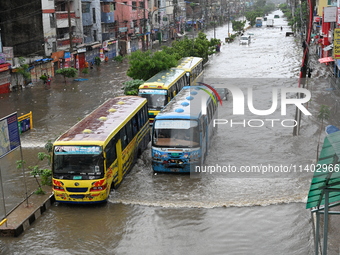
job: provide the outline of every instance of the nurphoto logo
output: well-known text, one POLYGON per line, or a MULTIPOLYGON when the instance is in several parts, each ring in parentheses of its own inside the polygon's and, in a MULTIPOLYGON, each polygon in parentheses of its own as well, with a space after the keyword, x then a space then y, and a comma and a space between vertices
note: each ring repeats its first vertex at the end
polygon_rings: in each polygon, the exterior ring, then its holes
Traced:
MULTIPOLYGON (((305 107, 303 104, 308 102, 311 98, 311 94, 310 91, 304 88, 272 88, 272 96, 271 100, 272 104, 269 109, 261 110, 255 108, 253 102, 253 88, 248 86, 247 93, 247 106, 249 111, 253 114, 257 116, 267 116, 273 114, 277 110, 280 102, 281 116, 287 116, 287 105, 295 105, 305 115, 312 115, 305 107), (292 93, 298 94, 300 96, 297 98, 289 98, 292 93)), ((235 121, 231 119, 214 119, 214 126, 218 125, 229 124, 232 126, 239 125, 253 127, 262 127, 268 122, 273 128, 276 122, 280 122, 282 127, 294 127, 297 125, 297 121, 293 119, 254 119, 246 120, 246 119, 235 121)), ((240 116, 245 115, 245 96, 241 89, 237 86, 228 84, 223 87, 227 88, 231 92, 233 99, 232 108, 233 112, 233 116, 240 116)), ((202 108, 204 107, 202 104, 202 108)))

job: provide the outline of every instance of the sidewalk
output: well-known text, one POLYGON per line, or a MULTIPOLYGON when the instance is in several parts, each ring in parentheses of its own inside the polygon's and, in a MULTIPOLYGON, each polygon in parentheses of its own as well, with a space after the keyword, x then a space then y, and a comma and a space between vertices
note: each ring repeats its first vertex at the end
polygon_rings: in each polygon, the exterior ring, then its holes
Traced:
POLYGON ((51 186, 44 186, 43 189, 47 193, 43 195, 31 194, 27 199, 22 202, 15 208, 10 212, 6 218, 6 221, 0 227, 0 236, 5 237, 17 237, 21 234, 33 224, 37 218, 39 218, 54 202, 54 197, 51 190, 51 186))

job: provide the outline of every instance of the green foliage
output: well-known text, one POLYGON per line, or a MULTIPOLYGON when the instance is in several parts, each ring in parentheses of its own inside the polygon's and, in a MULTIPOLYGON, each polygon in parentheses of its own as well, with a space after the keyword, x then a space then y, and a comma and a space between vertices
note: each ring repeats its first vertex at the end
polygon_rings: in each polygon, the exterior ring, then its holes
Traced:
POLYGON ((96 56, 94 59, 94 63, 96 66, 100 66, 101 62, 101 61, 100 57, 96 56))
POLYGON ((213 53, 214 53, 214 49, 216 44, 211 45, 211 43, 207 38, 205 34, 201 32, 199 32, 197 37, 194 39, 190 39, 186 36, 183 40, 173 42, 172 47, 163 47, 163 51, 164 51, 169 54, 174 56, 178 60, 184 57, 188 57, 191 56, 196 57, 200 57, 204 59, 204 62, 208 61, 208 56, 213 53))
POLYGON ((20 65, 18 69, 17 67, 17 73, 21 74, 22 75, 25 82, 26 83, 30 80, 31 76, 31 75, 28 69, 29 67, 29 65, 27 64, 25 64, 25 58, 21 57, 19 57, 19 63, 20 65))
POLYGON ((257 0, 252 8, 248 11, 245 14, 246 19, 249 21, 251 26, 254 26, 256 21, 256 17, 264 17, 265 15, 266 14, 271 12, 276 9, 276 8, 274 3, 266 3, 266 0, 257 0))
POLYGON ((121 63, 124 59, 124 57, 120 55, 119 55, 115 57, 114 56, 113 60, 118 62, 121 63))
POLYGON ((317 118, 321 120, 321 121, 329 119, 330 115, 330 111, 329 106, 325 105, 321 105, 319 112, 317 117, 319 117, 317 118))
POLYGON ((46 82, 48 78, 46 75, 43 75, 39 77, 43 82, 46 82))
POLYGON ((146 80, 163 70, 168 69, 177 65, 177 60, 174 55, 170 55, 164 51, 158 51, 154 53, 150 51, 143 52, 139 50, 134 52, 128 57, 130 66, 127 72, 128 76, 134 79, 146 80))
POLYGON ((242 32, 244 31, 244 27, 246 23, 245 19, 244 21, 240 21, 234 20, 232 22, 232 30, 236 32, 242 32))
POLYGON ((138 95, 138 89, 140 85, 144 83, 144 80, 138 79, 134 79, 136 80, 132 80, 124 82, 123 85, 125 85, 122 89, 124 90, 124 94, 127 95, 138 95))
MULTIPOLYGON (((48 168, 43 168, 39 165, 34 165, 36 166, 28 166, 28 169, 31 169, 30 173, 35 179, 38 185, 37 191, 34 193, 39 194, 45 194, 45 193, 42 188, 42 185, 46 185, 51 186, 52 184, 52 170, 48 168), (38 179, 39 177, 41 181, 41 185, 38 179)), ((50 166, 51 162, 51 155, 43 152, 39 152, 37 156, 39 161, 45 161, 48 166, 50 166)), ((52 143, 50 139, 45 145, 45 148, 49 153, 52 152, 52 143)), ((17 162, 16 160, 17 168, 24 168, 24 167, 26 163, 24 160, 18 160, 17 162)))
POLYGON ((74 68, 70 67, 72 68, 63 68, 56 70, 56 73, 59 74, 63 75, 65 83, 66 83, 66 78, 69 78, 76 77, 76 76, 78 72, 78 70, 74 68))
POLYGON ((330 110, 329 106, 325 105, 321 105, 319 112, 317 116, 318 119, 321 120, 321 125, 319 133, 317 149, 317 156, 316 158, 318 162, 319 148, 320 141, 321 135, 321 131, 323 130, 323 126, 324 120, 328 120, 330 116, 330 110))
POLYGON ((257 11, 253 10, 252 11, 246 12, 245 15, 246 18, 249 22, 251 26, 254 26, 256 22, 256 17, 262 17, 264 16, 264 12, 260 10, 257 11))
POLYGON ((83 74, 88 74, 89 72, 88 68, 84 68, 82 71, 83 74))

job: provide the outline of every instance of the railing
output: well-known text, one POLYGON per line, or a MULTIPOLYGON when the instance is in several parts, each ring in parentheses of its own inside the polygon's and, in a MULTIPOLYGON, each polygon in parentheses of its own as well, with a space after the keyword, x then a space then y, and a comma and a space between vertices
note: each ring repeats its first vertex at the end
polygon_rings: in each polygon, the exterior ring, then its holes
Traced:
POLYGON ((32 115, 32 111, 31 111, 27 114, 23 115, 19 117, 18 116, 18 120, 19 132, 21 133, 29 130, 33 128, 33 122, 32 115))

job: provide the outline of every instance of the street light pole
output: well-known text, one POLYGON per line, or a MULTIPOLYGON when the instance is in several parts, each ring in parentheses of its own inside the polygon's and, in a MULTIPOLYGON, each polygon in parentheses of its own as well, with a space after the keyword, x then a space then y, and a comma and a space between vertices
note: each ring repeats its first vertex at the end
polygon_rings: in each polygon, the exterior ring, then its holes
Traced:
POLYGON ((146 18, 145 14, 146 16, 145 10, 146 12, 145 4, 145 0, 142 2, 144 3, 143 14, 143 33, 142 44, 142 48, 144 52, 146 49, 146 44, 145 40, 146 36, 146 18))

